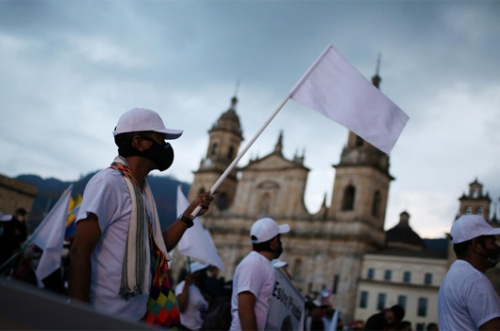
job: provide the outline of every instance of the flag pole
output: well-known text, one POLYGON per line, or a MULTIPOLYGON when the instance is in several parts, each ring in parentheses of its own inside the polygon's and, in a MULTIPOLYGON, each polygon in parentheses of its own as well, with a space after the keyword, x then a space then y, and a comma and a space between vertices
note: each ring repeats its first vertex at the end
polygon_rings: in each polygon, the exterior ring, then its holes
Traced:
MULTIPOLYGON (((210 190, 210 195, 213 195, 222 182, 229 174, 237 164, 250 147, 274 118, 281 109, 290 98, 291 94, 289 93, 264 124, 260 129, 236 157, 212 187, 210 190)), ((192 217, 196 217, 201 209, 198 205, 191 215, 192 217)))

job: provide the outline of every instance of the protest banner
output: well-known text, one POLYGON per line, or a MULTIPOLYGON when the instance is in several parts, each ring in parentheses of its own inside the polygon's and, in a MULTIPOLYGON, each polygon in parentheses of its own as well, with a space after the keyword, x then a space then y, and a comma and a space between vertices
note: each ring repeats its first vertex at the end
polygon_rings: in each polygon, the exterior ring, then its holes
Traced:
POLYGON ((276 279, 270 302, 269 310, 264 330, 303 330, 305 314, 305 299, 302 295, 296 288, 291 281, 286 275, 281 268, 276 268, 275 271, 276 279))

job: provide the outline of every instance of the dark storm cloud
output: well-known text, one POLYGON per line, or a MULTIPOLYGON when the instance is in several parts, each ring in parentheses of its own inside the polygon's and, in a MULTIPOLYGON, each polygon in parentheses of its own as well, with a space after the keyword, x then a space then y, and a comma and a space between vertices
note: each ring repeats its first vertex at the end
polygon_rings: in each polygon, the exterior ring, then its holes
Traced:
MULTIPOLYGON (((240 77, 237 108, 247 142, 326 46, 331 42, 368 80, 375 74, 377 57, 382 52, 381 90, 411 117, 391 156, 391 171, 397 179, 391 186, 387 226, 394 224, 402 210, 407 209, 422 229, 442 234, 457 210, 457 197, 477 175, 493 193, 498 191, 494 183, 500 136, 497 132, 500 88, 500 68, 497 63, 500 50, 500 3, 485 1, 170 1, 0 1, 0 147, 4 154, 0 162, 0 172, 10 176, 37 170, 41 176, 57 176, 68 180, 107 165, 115 151, 110 132, 122 112, 136 106, 148 107, 159 111, 172 126, 187 130, 176 143, 176 162, 169 173, 188 181, 205 152, 208 129, 227 108, 240 77), (474 167, 463 161, 465 157, 479 161, 474 167)), ((263 156, 272 150, 280 131, 284 131, 284 153, 289 159, 296 153, 305 153, 305 164, 311 168, 306 198, 313 213, 319 206, 325 193, 331 192, 335 164, 346 141, 347 129, 289 101, 247 154, 263 156)))

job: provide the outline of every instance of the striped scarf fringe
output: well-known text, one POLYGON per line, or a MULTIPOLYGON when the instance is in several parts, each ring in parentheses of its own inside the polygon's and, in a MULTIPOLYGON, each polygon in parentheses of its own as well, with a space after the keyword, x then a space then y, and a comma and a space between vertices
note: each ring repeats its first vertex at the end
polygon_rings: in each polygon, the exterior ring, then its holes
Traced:
MULTIPOLYGON (((138 294, 144 294, 149 292, 151 279, 150 278, 151 250, 148 227, 149 223, 149 218, 139 184, 133 175, 125 159, 117 155, 110 167, 111 168, 120 172, 124 177, 132 202, 132 209, 124 259, 122 267, 122 274, 119 294, 125 299, 138 294)), ((151 230, 153 239, 156 245, 164 253, 167 260, 169 259, 161 234, 156 207, 149 185, 146 180, 144 187, 144 191, 153 215, 151 230)))

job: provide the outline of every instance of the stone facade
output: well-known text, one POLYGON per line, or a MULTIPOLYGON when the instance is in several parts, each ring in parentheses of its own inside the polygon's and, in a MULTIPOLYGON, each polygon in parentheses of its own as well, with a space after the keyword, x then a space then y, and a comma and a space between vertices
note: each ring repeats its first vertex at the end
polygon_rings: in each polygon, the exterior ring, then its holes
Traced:
POLYGON ((37 193, 37 188, 34 186, 6 176, 0 174, 0 211, 5 214, 14 214, 15 210, 21 207, 27 210, 28 212, 31 211, 32 206, 37 193))
MULTIPOLYGON (((330 207, 325 202, 316 214, 309 213, 304 202, 304 197, 309 169, 304 166, 304 157, 297 155, 288 160, 282 152, 284 138, 281 132, 271 153, 263 157, 250 160, 246 166, 232 170, 219 187, 216 204, 202 219, 203 226, 209 230, 226 269, 220 274, 228 280, 232 279, 236 266, 251 249, 249 230, 254 221, 265 216, 273 217, 278 223, 288 223, 292 230, 282 238, 285 251, 280 259, 288 262, 294 284, 305 295, 314 295, 326 288, 332 289, 331 304, 339 309, 344 320, 351 320, 354 314, 358 284, 364 254, 385 246, 384 226, 390 182, 394 179, 389 173, 389 157, 350 131, 347 144, 341 154, 339 164, 335 165, 336 171, 330 207)), ((230 109, 223 113, 209 132, 209 141, 206 155, 195 174, 188 197, 190 201, 199 193, 209 190, 234 159, 243 139, 241 127, 236 111, 237 98, 232 98, 230 109)), ((174 276, 187 262, 182 259, 174 259, 172 269, 174 276)), ((380 77, 374 76, 373 83, 378 87, 380 77)))

